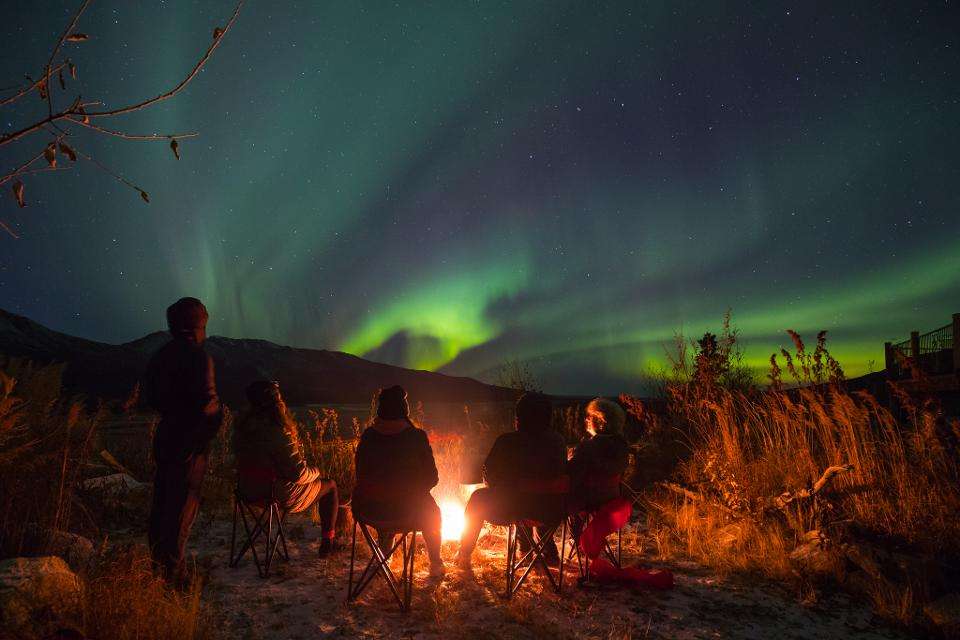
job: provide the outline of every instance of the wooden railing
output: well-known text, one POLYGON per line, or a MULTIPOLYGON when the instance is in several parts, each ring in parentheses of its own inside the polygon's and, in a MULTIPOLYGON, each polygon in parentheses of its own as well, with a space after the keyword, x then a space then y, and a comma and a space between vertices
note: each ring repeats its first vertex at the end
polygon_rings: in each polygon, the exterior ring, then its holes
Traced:
POLYGON ((888 377, 899 378, 911 376, 915 369, 925 374, 936 375, 960 373, 960 314, 954 314, 952 323, 922 334, 913 330, 908 340, 894 343, 889 342, 885 343, 885 361, 888 377))

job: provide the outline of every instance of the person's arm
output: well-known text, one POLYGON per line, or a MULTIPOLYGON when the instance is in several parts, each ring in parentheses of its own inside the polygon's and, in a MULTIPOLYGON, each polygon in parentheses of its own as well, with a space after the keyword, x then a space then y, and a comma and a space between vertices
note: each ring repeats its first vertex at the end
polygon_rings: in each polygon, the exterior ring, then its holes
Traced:
POLYGON ((290 431, 293 425, 270 425, 273 430, 271 458, 274 462, 277 476, 283 480, 297 484, 308 484, 319 477, 319 470, 308 465, 297 442, 290 431))
POLYGON ((355 454, 355 478, 358 486, 362 480, 369 479, 370 475, 369 444, 364 432, 357 447, 355 454))
POLYGON ((566 472, 570 477, 571 485, 577 485, 581 483, 585 475, 587 464, 586 459, 587 455, 586 450, 586 440, 577 445, 571 458, 566 464, 566 472))
POLYGON ((483 478, 488 485, 493 486, 504 483, 509 472, 505 452, 503 436, 499 436, 495 441, 483 465, 483 478))
POLYGON ((223 421, 223 408, 216 389, 215 374, 215 367, 212 359, 205 351, 199 350, 197 362, 193 372, 192 390, 193 410, 202 418, 201 422, 202 426, 197 434, 198 444, 205 448, 216 435, 223 421))

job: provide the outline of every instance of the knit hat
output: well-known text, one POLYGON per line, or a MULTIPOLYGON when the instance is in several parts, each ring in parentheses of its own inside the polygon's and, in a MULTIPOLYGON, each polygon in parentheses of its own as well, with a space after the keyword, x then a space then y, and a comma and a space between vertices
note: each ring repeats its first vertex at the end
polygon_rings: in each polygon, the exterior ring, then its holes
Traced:
POLYGON ((377 409, 377 417, 386 420, 394 420, 407 418, 409 414, 409 407, 407 401, 407 393, 401 386, 396 385, 388 388, 381 389, 378 396, 377 409))
POLYGON ((547 430, 551 427, 552 415, 552 404, 546 396, 540 393, 528 392, 522 395, 518 401, 516 407, 517 430, 530 432, 547 430))
POLYGON ((192 297, 184 297, 168 307, 166 311, 168 327, 172 333, 189 332, 199 329, 205 328, 208 318, 207 310, 201 301, 192 297))

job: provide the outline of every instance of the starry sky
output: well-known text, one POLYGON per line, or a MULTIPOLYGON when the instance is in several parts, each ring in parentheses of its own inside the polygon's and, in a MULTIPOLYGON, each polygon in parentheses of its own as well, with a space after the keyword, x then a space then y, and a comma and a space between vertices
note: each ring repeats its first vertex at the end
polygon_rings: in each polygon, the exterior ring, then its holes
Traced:
MULTIPOLYGON (((716 329, 730 307, 749 362, 760 370, 791 327, 811 337, 822 328, 849 376, 883 368, 883 342, 945 325, 960 308, 960 16, 955 3, 697 2, 269 2, 250 0, 210 63, 182 95, 149 111, 101 123, 133 133, 200 131, 200 137, 181 141, 179 162, 164 142, 129 142, 75 131, 73 143, 150 193, 150 204, 90 164, 25 180, 28 208, 18 210, 9 192, 0 196, 0 215, 22 238, 0 237, 0 306, 67 333, 110 342, 124 342, 163 327, 165 306, 184 294, 203 299, 211 312, 210 333, 346 351, 379 361, 490 379, 505 360, 525 361, 547 392, 588 394, 643 391, 645 373, 663 363, 664 346, 679 328, 690 336, 716 329)), ((183 77, 234 8, 228 0, 109 2, 95 1, 79 25, 91 40, 68 46, 80 74, 67 90, 114 107, 162 92, 183 77)), ((78 1, 14 2, 5 5, 0 82, 6 88, 39 71, 78 1)), ((0 109, 2 131, 10 132, 46 110, 34 95, 14 108, 0 109)), ((38 136, 0 149, 4 169, 46 144, 38 136)))

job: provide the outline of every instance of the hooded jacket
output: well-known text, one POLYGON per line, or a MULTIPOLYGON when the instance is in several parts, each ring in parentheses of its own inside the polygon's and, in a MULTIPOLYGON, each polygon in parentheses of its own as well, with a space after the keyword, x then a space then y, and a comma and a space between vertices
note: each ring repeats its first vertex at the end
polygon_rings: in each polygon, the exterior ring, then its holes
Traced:
POLYGON ((503 434, 497 438, 484 463, 483 470, 484 479, 491 488, 506 488, 522 492, 529 491, 536 492, 536 487, 554 481, 565 473, 566 449, 562 436, 548 426, 539 428, 520 423, 516 431, 503 434))
POLYGON ((160 349, 150 358, 144 378, 144 392, 148 403, 162 415, 154 437, 154 454, 158 463, 184 463, 193 455, 208 453, 210 442, 220 428, 223 418, 222 406, 216 391, 214 362, 201 345, 176 338, 160 349))
POLYGON ((414 496, 426 495, 438 482, 439 478, 432 450, 426 433, 404 418, 389 420, 378 417, 362 434, 356 453, 356 486, 353 497, 354 505, 362 508, 373 504, 404 500, 414 496))
POLYGON ((619 496, 619 481, 627 469, 629 462, 629 446, 625 439, 617 433, 601 433, 580 441, 567 465, 571 486, 571 492, 581 498, 584 505, 593 508, 619 496))

